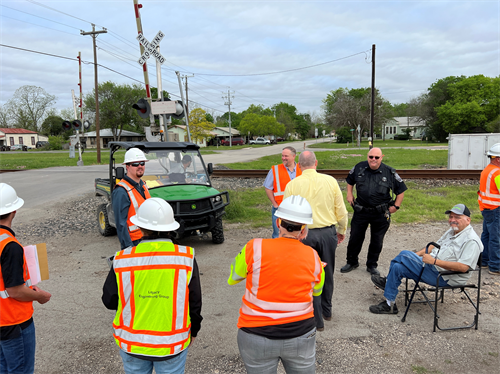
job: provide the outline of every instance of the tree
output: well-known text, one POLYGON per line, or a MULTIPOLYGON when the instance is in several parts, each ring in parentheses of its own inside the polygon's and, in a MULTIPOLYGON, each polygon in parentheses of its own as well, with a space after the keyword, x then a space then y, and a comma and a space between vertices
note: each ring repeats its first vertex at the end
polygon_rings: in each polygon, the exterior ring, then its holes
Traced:
POLYGON ((481 128, 485 131, 488 123, 494 120, 498 115, 500 104, 500 78, 489 78, 482 75, 468 77, 448 87, 450 98, 444 105, 436 108, 438 118, 442 125, 444 130, 449 133, 467 133, 476 128, 481 128))
MULTIPOLYGON (((99 85, 99 103, 100 129, 110 128, 112 132, 114 141, 119 141, 123 130, 141 131, 143 126, 149 125, 149 119, 142 119, 132 107, 139 99, 145 97, 145 90, 137 84, 131 86, 126 84, 120 85, 109 81, 99 85)), ((91 115, 95 116, 95 89, 84 97, 85 111, 91 115)))
MULTIPOLYGON (((354 89, 340 88, 334 91, 331 91, 323 101, 325 124, 331 129, 338 129, 342 127, 348 127, 355 130, 359 124, 361 133, 370 131, 371 119, 371 88, 364 88, 354 89)), ((374 132, 379 132, 382 126, 392 115, 390 103, 381 96, 377 89, 375 91, 374 132)))
POLYGON ((51 115, 46 118, 43 122, 41 126, 41 133, 46 136, 55 136, 59 135, 63 133, 68 133, 69 135, 69 131, 65 131, 62 127, 62 122, 63 124, 64 119, 59 116, 55 115, 51 115))
POLYGON ((260 135, 258 129, 260 125, 260 116, 254 113, 250 113, 246 115, 245 115, 241 121, 240 123, 239 130, 241 134, 260 135))
POLYGON ((46 92, 43 88, 34 86, 25 85, 16 90, 12 98, 7 103, 4 109, 13 127, 22 128, 34 131, 39 131, 42 123, 52 105, 55 104, 56 97, 46 92))
MULTIPOLYGON (((239 126, 241 121, 244 116, 244 112, 240 113, 231 112, 231 127, 239 130, 239 126)), ((229 123, 229 112, 225 112, 223 115, 218 118, 217 123, 218 126, 228 127, 229 123)))
POLYGON ((449 76, 438 80, 428 88, 428 92, 423 94, 416 98, 411 100, 410 104, 416 108, 417 116, 421 121, 425 122, 427 129, 426 133, 428 137, 434 138, 440 141, 445 141, 448 134, 443 128, 442 123, 437 114, 437 108, 445 104, 451 97, 449 93, 448 86, 452 85, 466 78, 463 76, 457 77, 453 76, 449 76))
POLYGON ((212 137, 211 131, 214 129, 215 125, 211 122, 207 121, 207 116, 205 110, 199 108, 195 108, 190 111, 189 116, 189 127, 192 140, 196 143, 201 142, 205 139, 207 140, 212 137))
POLYGON ((342 127, 336 131, 336 138, 337 136, 336 142, 339 143, 347 143, 352 141, 352 135, 349 127, 342 127))

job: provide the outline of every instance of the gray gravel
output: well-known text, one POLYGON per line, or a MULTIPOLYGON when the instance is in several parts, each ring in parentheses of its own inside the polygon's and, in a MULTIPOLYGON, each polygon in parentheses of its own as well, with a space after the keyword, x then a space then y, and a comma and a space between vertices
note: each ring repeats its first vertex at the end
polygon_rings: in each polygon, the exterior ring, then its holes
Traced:
MULTIPOLYGON (((380 302, 383 293, 371 284, 368 274, 362 267, 350 273, 342 274, 337 269, 344 264, 346 246, 343 242, 337 250, 334 301, 334 319, 325 323, 325 331, 317 335, 317 373, 385 374, 414 373, 496 373, 499 367, 500 305, 499 299, 500 279, 483 272, 481 313, 478 330, 457 331, 432 333, 432 314, 427 306, 414 306, 406 323, 399 322, 404 310, 402 298, 398 298, 399 316, 381 316, 369 314, 367 306, 380 302)), ((114 253, 119 246, 116 236, 105 238, 97 233, 96 207, 106 199, 88 194, 46 208, 41 220, 16 217, 14 229, 22 243, 29 244, 47 242, 51 278, 40 286, 53 294, 51 301, 44 305, 35 304, 35 321, 37 328, 37 373, 122 373, 122 366, 112 335, 111 323, 114 313, 103 308, 100 298, 102 285, 108 270, 104 258, 114 253)), ((228 287, 226 282, 230 263, 246 241, 254 237, 270 237, 271 228, 241 229, 238 224, 225 225, 226 243, 215 246, 208 240, 189 238, 185 244, 195 247, 200 269, 204 300, 202 329, 188 356, 186 373, 245 373, 236 344, 236 321, 244 287, 228 287)), ((380 269, 383 274, 387 272, 390 259, 402 248, 413 249, 441 235, 447 225, 443 223, 428 225, 393 225, 389 230, 382 253, 380 269)), ((464 322, 469 321, 471 316, 461 295, 448 295, 443 308, 446 315, 464 322)), ((243 179, 221 178, 213 180, 214 187, 220 189, 237 189, 262 186, 263 179, 243 179)), ((441 185, 455 184, 456 181, 436 181, 441 185)), ((476 232, 482 231, 480 225, 475 225, 476 232)))

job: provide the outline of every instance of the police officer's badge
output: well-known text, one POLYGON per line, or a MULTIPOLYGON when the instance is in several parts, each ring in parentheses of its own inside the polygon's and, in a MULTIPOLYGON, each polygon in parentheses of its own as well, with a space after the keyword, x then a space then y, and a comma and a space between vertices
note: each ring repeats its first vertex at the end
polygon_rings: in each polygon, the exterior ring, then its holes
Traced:
POLYGON ((382 179, 383 182, 387 182, 387 178, 384 176, 382 179))

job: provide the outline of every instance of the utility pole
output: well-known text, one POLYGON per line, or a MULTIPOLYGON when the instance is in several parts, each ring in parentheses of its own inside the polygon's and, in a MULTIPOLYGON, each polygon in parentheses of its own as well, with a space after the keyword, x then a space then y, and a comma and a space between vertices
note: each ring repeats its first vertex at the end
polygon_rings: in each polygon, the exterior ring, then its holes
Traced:
POLYGON ((185 116, 184 115, 186 126, 188 138, 188 142, 191 142, 191 138, 189 126, 189 121, 187 113, 187 104, 185 100, 184 99, 184 94, 182 88, 182 84, 180 75, 179 71, 174 72, 176 73, 178 80, 179 88, 185 116))
POLYGON ((193 75, 184 75, 183 78, 185 78, 185 84, 186 102, 186 108, 187 110, 185 114, 187 116, 189 115, 189 111, 188 88, 188 78, 190 77, 194 77, 194 73, 193 75))
POLYGON ((373 44, 372 47, 372 69, 371 90, 371 103, 370 124, 370 133, 371 141, 369 141, 369 149, 373 148, 374 132, 374 112, 375 90, 375 44, 373 44))
POLYGON ((228 105, 229 115, 228 121, 229 125, 229 146, 232 147, 232 139, 231 120, 231 103, 232 105, 231 99, 234 99, 234 95, 231 94, 229 89, 228 87, 228 92, 226 96, 223 95, 222 98, 227 100, 224 105, 228 105))
POLYGON ((95 119, 96 127, 96 131, 97 163, 99 164, 101 163, 100 142, 100 129, 99 112, 98 89, 98 75, 97 62, 96 43, 96 39, 97 35, 103 33, 107 33, 107 31, 104 27, 101 31, 95 31, 95 26, 96 25, 92 24, 92 32, 85 32, 81 29, 81 35, 91 35, 93 39, 94 64, 95 86, 96 117, 95 119))

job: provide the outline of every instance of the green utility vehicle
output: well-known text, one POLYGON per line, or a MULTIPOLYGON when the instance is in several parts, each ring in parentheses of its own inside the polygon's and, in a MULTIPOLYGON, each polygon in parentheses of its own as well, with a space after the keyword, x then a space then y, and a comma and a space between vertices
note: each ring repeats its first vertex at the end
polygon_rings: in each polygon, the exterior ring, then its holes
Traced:
POLYGON ((180 225, 176 233, 178 239, 193 235, 204 235, 211 231, 212 242, 216 244, 224 243, 222 217, 225 213, 225 208, 229 203, 229 196, 227 191, 219 192, 211 186, 210 176, 214 169, 210 162, 206 167, 199 151, 199 146, 192 143, 180 142, 109 142, 110 151, 109 174, 109 179, 95 178, 95 195, 107 197, 108 202, 100 205, 97 214, 100 233, 104 236, 116 235, 116 228, 111 196, 112 188, 126 175, 124 166, 116 165, 115 154, 119 149, 137 148, 143 151, 147 159, 143 181, 147 184, 151 197, 161 198, 167 201, 173 208, 175 219, 180 225), (188 166, 181 161, 188 159, 187 154, 192 159, 188 166))

